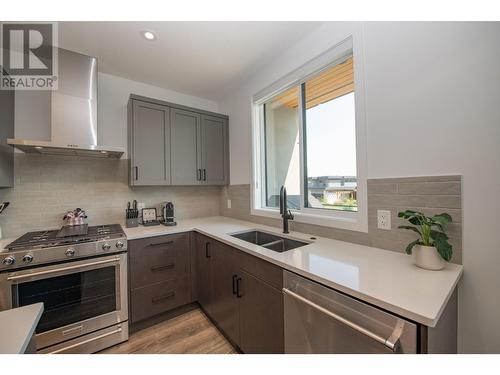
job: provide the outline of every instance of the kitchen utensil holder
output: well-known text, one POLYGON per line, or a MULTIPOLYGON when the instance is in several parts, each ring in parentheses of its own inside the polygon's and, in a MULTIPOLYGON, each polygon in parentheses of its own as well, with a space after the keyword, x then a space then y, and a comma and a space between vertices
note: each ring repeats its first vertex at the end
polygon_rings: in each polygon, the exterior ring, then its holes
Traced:
POLYGON ((137 218, 128 218, 130 219, 126 219, 126 227, 129 228, 138 227, 139 225, 139 219, 137 218))

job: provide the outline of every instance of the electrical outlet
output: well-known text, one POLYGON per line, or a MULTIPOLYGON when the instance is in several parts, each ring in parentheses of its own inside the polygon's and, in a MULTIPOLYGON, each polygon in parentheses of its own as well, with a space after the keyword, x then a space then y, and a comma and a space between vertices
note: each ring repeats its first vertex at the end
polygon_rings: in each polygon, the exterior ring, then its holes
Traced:
POLYGON ((227 208, 230 209, 231 209, 231 200, 228 199, 227 202, 227 208))
POLYGON ((391 230, 391 211, 389 210, 377 210, 377 225, 379 229, 386 230, 391 230))

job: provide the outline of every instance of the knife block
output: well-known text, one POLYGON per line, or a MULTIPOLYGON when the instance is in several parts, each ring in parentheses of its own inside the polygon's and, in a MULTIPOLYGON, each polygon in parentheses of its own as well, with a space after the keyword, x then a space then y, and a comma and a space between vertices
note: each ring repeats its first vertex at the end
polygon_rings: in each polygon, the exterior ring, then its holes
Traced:
POLYGON ((139 225, 139 219, 137 218, 129 218, 131 219, 126 219, 126 227, 129 228, 138 227, 139 225))

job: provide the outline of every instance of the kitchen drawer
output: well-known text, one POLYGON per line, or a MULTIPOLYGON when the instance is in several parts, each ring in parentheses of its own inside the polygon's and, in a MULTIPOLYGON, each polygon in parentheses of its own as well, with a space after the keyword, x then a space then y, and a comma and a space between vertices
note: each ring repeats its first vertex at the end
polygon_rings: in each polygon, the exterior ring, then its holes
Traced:
POLYGON ((266 282, 277 289, 281 290, 283 286, 283 277, 282 268, 279 267, 269 262, 235 249, 235 253, 234 256, 239 267, 247 272, 252 275, 266 282))
POLYGON ((190 295, 190 287, 189 278, 183 278, 162 282, 131 290, 131 322, 134 323, 153 316, 167 311, 182 305, 189 303, 190 295))
POLYGON ((134 289, 158 282, 172 280, 178 278, 183 278, 189 276, 189 259, 190 255, 189 240, 189 233, 178 234, 156 237, 132 241, 129 246, 130 262, 130 283, 131 289, 134 289))

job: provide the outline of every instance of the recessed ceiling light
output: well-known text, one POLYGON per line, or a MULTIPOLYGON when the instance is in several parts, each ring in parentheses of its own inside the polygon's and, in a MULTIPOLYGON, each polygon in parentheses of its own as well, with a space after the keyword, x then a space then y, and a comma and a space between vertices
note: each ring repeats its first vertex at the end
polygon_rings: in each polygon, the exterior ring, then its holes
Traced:
POLYGON ((35 149, 41 149, 44 147, 39 146, 35 146, 35 149))
POLYGON ((155 33, 151 31, 143 31, 142 34, 145 39, 148 40, 152 41, 157 39, 157 37, 155 33))

